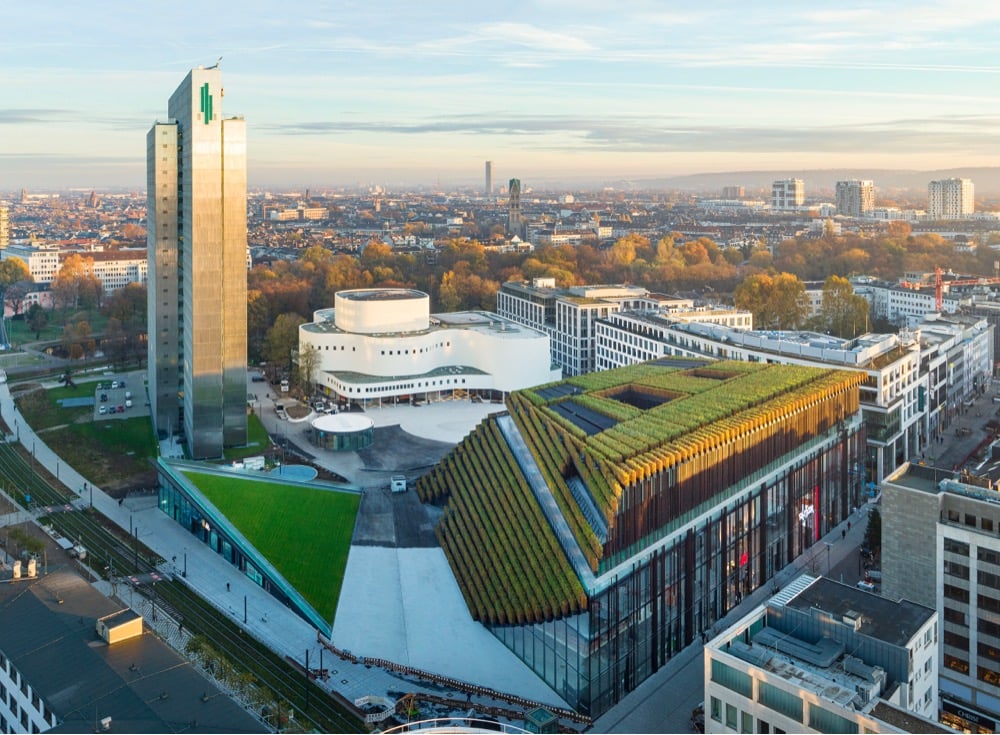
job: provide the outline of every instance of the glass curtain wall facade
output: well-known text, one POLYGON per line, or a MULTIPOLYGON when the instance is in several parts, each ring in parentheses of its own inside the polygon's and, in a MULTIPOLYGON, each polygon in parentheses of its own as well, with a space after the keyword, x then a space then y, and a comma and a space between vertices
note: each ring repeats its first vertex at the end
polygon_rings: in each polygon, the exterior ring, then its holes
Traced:
POLYGON ((864 459, 865 438, 860 419, 830 430, 826 440, 735 494, 720 491, 721 502, 676 530, 627 571, 611 577, 604 588, 590 595, 586 613, 550 622, 521 626, 490 626, 491 631, 571 705, 595 718, 604 713, 738 604, 744 596, 769 582, 777 572, 811 549, 816 573, 825 573, 826 556, 815 552, 820 538, 844 520, 861 499, 863 474, 855 469, 864 459))
POLYGON ((219 68, 192 70, 169 99, 168 107, 169 123, 155 124, 147 139, 149 283, 150 395, 158 432, 170 434, 182 425, 191 458, 222 457, 223 447, 247 444, 246 383, 246 248, 247 222, 246 199, 246 127, 243 119, 221 118, 222 82, 219 68))

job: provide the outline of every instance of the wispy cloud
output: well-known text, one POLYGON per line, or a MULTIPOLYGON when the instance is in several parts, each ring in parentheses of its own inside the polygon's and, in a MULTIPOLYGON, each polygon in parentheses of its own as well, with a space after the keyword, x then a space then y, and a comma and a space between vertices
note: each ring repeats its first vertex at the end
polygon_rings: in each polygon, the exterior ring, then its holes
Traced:
POLYGON ((712 152, 824 151, 856 153, 860 150, 899 152, 918 150, 978 150, 991 153, 997 149, 1000 118, 988 116, 946 116, 883 121, 871 124, 792 127, 693 124, 682 117, 647 119, 599 118, 555 115, 506 117, 500 116, 462 115, 418 122, 354 121, 328 121, 269 127, 270 131, 288 135, 469 135, 532 138, 535 147, 553 150, 684 152, 701 151, 712 152))
POLYGON ((0 109, 0 125, 7 124, 50 123, 61 122, 69 119, 70 111, 57 109, 26 108, 22 109, 12 108, 0 109))

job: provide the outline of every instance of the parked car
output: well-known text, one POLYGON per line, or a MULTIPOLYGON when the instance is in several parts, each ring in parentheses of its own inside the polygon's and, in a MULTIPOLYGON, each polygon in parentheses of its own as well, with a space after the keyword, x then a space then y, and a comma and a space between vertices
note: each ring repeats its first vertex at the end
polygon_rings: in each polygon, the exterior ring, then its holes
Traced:
POLYGON ((103 406, 100 406, 98 411, 99 415, 106 415, 107 413, 107 407, 102 405, 103 406))

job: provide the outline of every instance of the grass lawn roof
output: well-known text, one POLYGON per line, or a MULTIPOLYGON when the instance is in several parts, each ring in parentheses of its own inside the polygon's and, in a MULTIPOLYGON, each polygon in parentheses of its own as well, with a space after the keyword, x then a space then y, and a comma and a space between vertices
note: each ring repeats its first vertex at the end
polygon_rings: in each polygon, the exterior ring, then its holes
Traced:
MULTIPOLYGON (((707 502, 727 488, 719 485, 714 493, 680 493, 683 483, 705 486, 708 471, 739 459, 740 477, 832 429, 840 421, 857 412, 863 373, 796 366, 739 362, 675 361, 666 359, 575 377, 511 394, 507 400, 508 412, 573 539, 595 574, 609 558, 635 553, 649 538, 624 545, 617 526, 627 524, 618 514, 623 491, 646 477, 678 467, 673 484, 663 490, 678 506, 696 495, 707 502)), ((584 609, 588 602, 577 573, 538 501, 525 472, 494 418, 487 419, 416 485, 422 499, 445 505, 437 532, 473 616, 485 622, 503 624, 548 620, 584 609)), ((668 519, 651 532, 654 536, 675 521, 668 519)))
POLYGON ((184 474, 281 575, 324 619, 332 621, 336 612, 361 495, 357 493, 260 480, 184 470, 184 474))

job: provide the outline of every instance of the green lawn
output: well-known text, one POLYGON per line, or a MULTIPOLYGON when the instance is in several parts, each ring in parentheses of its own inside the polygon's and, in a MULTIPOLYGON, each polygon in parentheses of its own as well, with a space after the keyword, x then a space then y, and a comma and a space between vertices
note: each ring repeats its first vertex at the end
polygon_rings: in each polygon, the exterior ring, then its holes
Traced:
POLYGON ((49 322, 37 338, 35 332, 31 330, 23 318, 11 319, 7 321, 8 336, 12 344, 17 345, 39 341, 50 341, 62 339, 65 324, 85 321, 90 325, 92 334, 100 333, 106 328, 108 318, 95 309, 70 312, 56 310, 48 312, 49 322))
POLYGON ((332 621, 336 612, 356 517, 361 498, 359 494, 324 490, 191 472, 184 474, 200 490, 308 602, 324 619, 332 621))
POLYGON ((158 449, 148 415, 133 418, 95 421, 89 419, 92 412, 88 409, 88 420, 41 433, 41 437, 62 459, 96 485, 110 491, 137 485, 148 486, 156 481, 154 471, 148 460, 157 456, 158 449))
POLYGON ((17 398, 17 405, 28 424, 38 431, 64 424, 73 424, 84 417, 93 416, 92 406, 65 408, 58 403, 63 398, 92 397, 96 391, 93 383, 81 383, 74 388, 58 387, 48 390, 36 390, 17 398))
POLYGON ((248 446, 242 447, 228 448, 224 450, 225 460, 230 461, 263 454, 270 447, 270 439, 260 418, 255 413, 248 415, 248 446))

